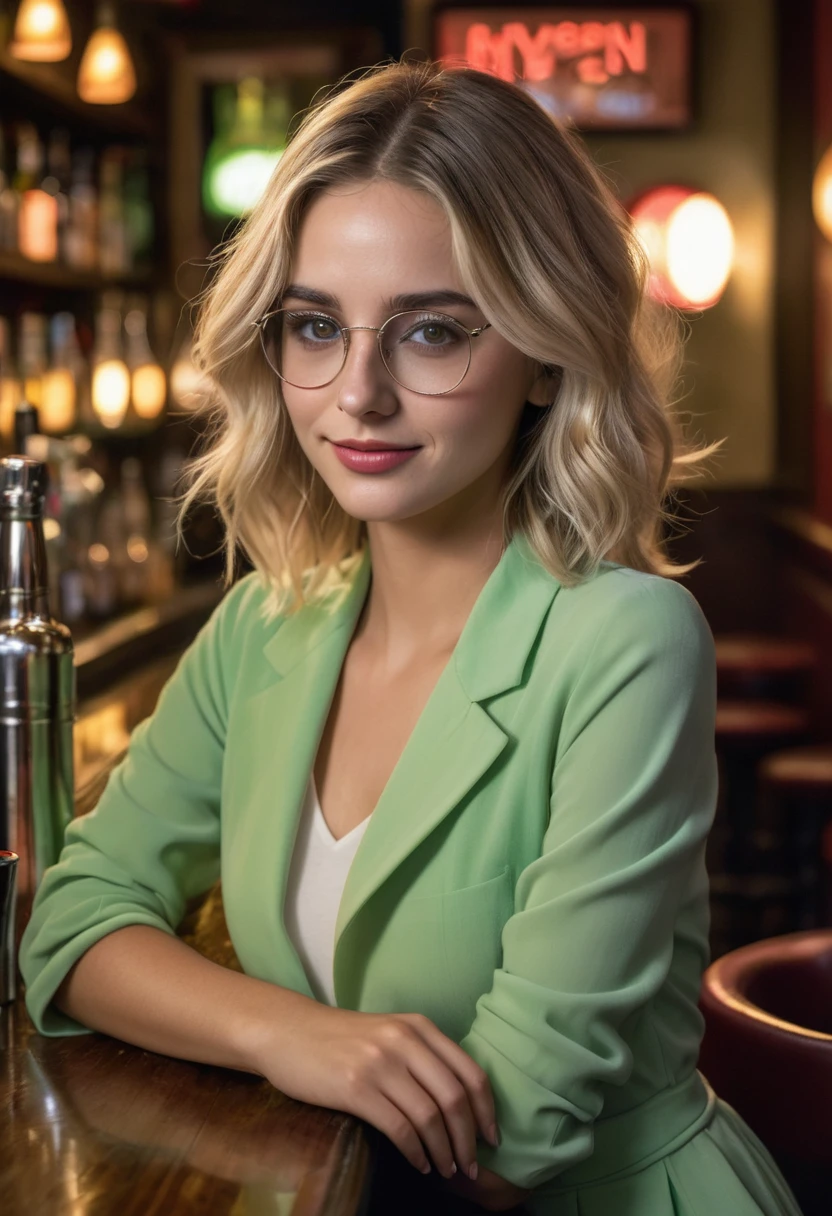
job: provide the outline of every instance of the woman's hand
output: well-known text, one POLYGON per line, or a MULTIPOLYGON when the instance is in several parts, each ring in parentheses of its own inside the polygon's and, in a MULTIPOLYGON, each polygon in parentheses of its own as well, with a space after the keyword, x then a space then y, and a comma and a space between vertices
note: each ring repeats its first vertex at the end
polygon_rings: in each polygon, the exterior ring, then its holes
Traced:
POLYGON ((495 1122, 494 1102, 487 1073, 465 1052, 422 1014, 373 1014, 339 1009, 309 1001, 296 1019, 264 1027, 252 1049, 253 1068, 282 1092, 295 1099, 354 1114, 380 1130, 415 1168, 427 1173, 430 1165, 426 1150, 445 1179, 453 1176, 455 1167, 465 1174, 476 1161, 476 1132, 494 1144, 490 1130, 495 1122))
POLYGON ((476 1203, 486 1211, 500 1212, 509 1210, 521 1204, 533 1191, 518 1187, 494 1172, 480 1165, 477 1180, 473 1181, 463 1175, 458 1173, 450 1179, 443 1179, 442 1187, 465 1199, 476 1203))

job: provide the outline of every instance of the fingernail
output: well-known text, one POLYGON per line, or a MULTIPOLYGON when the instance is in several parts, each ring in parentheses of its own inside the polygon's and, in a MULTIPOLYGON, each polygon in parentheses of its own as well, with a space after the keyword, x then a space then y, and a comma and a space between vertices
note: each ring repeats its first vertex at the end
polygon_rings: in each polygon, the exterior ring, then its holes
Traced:
POLYGON ((495 1147, 500 1145, 501 1139, 500 1134, 496 1124, 492 1124, 489 1131, 489 1138, 491 1142, 495 1147))
POLYGON ((468 1173, 469 1178, 474 1181, 476 1180, 478 1173, 478 1165, 475 1161, 469 1168, 468 1173))
POLYGON ((421 1169, 422 1174, 429 1174, 431 1171, 431 1167, 429 1162, 426 1162, 421 1169))

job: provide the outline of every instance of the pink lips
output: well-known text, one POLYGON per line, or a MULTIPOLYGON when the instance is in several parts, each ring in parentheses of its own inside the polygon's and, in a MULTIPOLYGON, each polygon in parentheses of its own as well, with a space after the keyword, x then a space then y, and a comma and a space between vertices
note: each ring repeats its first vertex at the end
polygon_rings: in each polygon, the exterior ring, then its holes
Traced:
POLYGON ((362 472, 381 472, 386 471, 404 463, 418 452, 419 448, 369 450, 364 451, 346 447, 333 443, 334 450, 338 458, 345 467, 362 472))

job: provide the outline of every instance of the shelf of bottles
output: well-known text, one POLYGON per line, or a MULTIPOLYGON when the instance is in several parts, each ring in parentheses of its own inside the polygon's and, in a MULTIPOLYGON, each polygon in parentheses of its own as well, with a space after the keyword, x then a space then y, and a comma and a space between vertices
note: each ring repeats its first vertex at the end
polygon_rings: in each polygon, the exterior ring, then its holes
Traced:
POLYGON ((51 612, 71 627, 76 641, 124 611, 165 600, 176 587, 175 497, 185 454, 153 439, 167 413, 168 375, 154 348, 167 346, 153 332, 157 245, 147 146, 122 142, 103 144, 74 137, 62 126, 39 127, 28 120, 0 122, 0 448, 3 454, 24 454, 46 461, 50 474, 45 516, 51 612))
POLYGON ((142 145, 123 144, 95 147, 85 141, 74 141, 65 127, 53 127, 43 132, 29 120, 0 124, 0 276, 49 285, 84 288, 114 281, 140 285, 151 273, 155 224, 151 199, 147 148, 142 145))

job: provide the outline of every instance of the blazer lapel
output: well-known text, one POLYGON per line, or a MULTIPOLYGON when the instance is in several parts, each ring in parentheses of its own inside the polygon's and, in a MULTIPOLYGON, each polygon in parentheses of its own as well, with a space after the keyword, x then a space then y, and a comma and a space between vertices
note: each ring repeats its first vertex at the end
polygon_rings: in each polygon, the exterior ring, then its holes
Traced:
MULTIPOLYGON (((339 1006, 347 996, 350 972, 349 929, 378 890, 482 778, 506 746, 509 737, 480 703, 520 684, 529 654, 560 584, 539 563, 521 534, 515 533, 476 601, 452 655, 440 676, 369 821, 348 872, 335 928, 335 983, 339 1006)), ((254 878, 259 890, 276 892, 277 898, 270 907, 266 949, 273 953, 266 975, 274 971, 277 945, 283 984, 288 981, 283 961, 292 962, 297 988, 312 995, 300 960, 289 944, 283 921, 283 907, 292 851, 307 783, 354 629, 367 595, 371 573, 368 550, 355 560, 355 572, 347 589, 323 606, 305 609, 284 621, 263 650, 272 668, 269 685, 251 699, 251 763, 258 776, 254 796, 269 806, 263 816, 254 878)))

